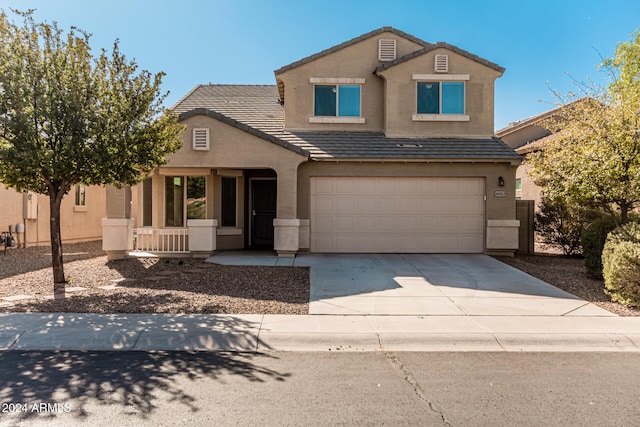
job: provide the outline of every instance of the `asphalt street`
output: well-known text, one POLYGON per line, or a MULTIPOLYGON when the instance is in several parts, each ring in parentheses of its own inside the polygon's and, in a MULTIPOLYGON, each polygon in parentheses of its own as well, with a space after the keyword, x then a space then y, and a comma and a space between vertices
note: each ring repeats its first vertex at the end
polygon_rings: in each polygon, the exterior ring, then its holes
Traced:
POLYGON ((494 426, 507 425, 584 426, 597 425, 640 426, 640 407, 636 404, 640 391, 640 360, 635 353, 482 353, 354 352, 275 352, 271 353, 167 352, 5 351, 0 356, 0 426, 34 425, 159 426, 194 425, 412 425, 494 426))

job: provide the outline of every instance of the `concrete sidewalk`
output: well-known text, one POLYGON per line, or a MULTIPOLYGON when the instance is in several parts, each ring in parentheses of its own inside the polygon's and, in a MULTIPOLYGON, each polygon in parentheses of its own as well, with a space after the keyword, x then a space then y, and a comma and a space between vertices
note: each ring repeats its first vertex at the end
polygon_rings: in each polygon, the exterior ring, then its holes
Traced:
POLYGON ((130 315, 12 313, 0 315, 0 350, 38 350, 205 351, 450 351, 587 351, 591 352, 610 351, 640 352, 640 318, 622 317, 490 316, 342 316, 226 315, 130 315))

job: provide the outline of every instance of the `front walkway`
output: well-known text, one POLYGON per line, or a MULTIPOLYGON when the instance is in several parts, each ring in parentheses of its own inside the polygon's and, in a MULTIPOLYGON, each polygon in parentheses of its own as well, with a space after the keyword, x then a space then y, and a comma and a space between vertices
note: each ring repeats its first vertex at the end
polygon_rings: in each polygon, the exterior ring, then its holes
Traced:
POLYGON ((578 316, 615 317, 615 315, 486 255, 428 254, 301 254, 294 258, 278 258, 272 253, 224 252, 207 259, 212 263, 243 265, 268 265, 310 267, 310 314, 317 315, 471 316, 578 316))

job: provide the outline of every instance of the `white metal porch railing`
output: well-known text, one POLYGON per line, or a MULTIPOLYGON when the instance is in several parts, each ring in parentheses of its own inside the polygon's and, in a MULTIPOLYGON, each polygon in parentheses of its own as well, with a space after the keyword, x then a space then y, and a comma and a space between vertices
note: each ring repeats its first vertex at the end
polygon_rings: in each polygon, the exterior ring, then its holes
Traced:
POLYGON ((138 251, 170 253, 179 253, 188 252, 188 228, 138 228, 134 230, 134 250, 138 251))

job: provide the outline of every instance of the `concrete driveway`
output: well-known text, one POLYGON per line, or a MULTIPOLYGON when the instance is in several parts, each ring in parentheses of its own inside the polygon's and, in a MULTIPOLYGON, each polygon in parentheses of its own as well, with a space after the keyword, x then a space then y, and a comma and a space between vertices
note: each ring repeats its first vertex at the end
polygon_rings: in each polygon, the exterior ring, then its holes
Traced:
POLYGON ((611 313, 602 309, 486 255, 462 254, 302 254, 290 259, 276 257, 271 254, 254 255, 250 252, 220 253, 208 261, 223 264, 310 266, 310 314, 321 315, 406 315, 429 316, 615 316, 611 313))

